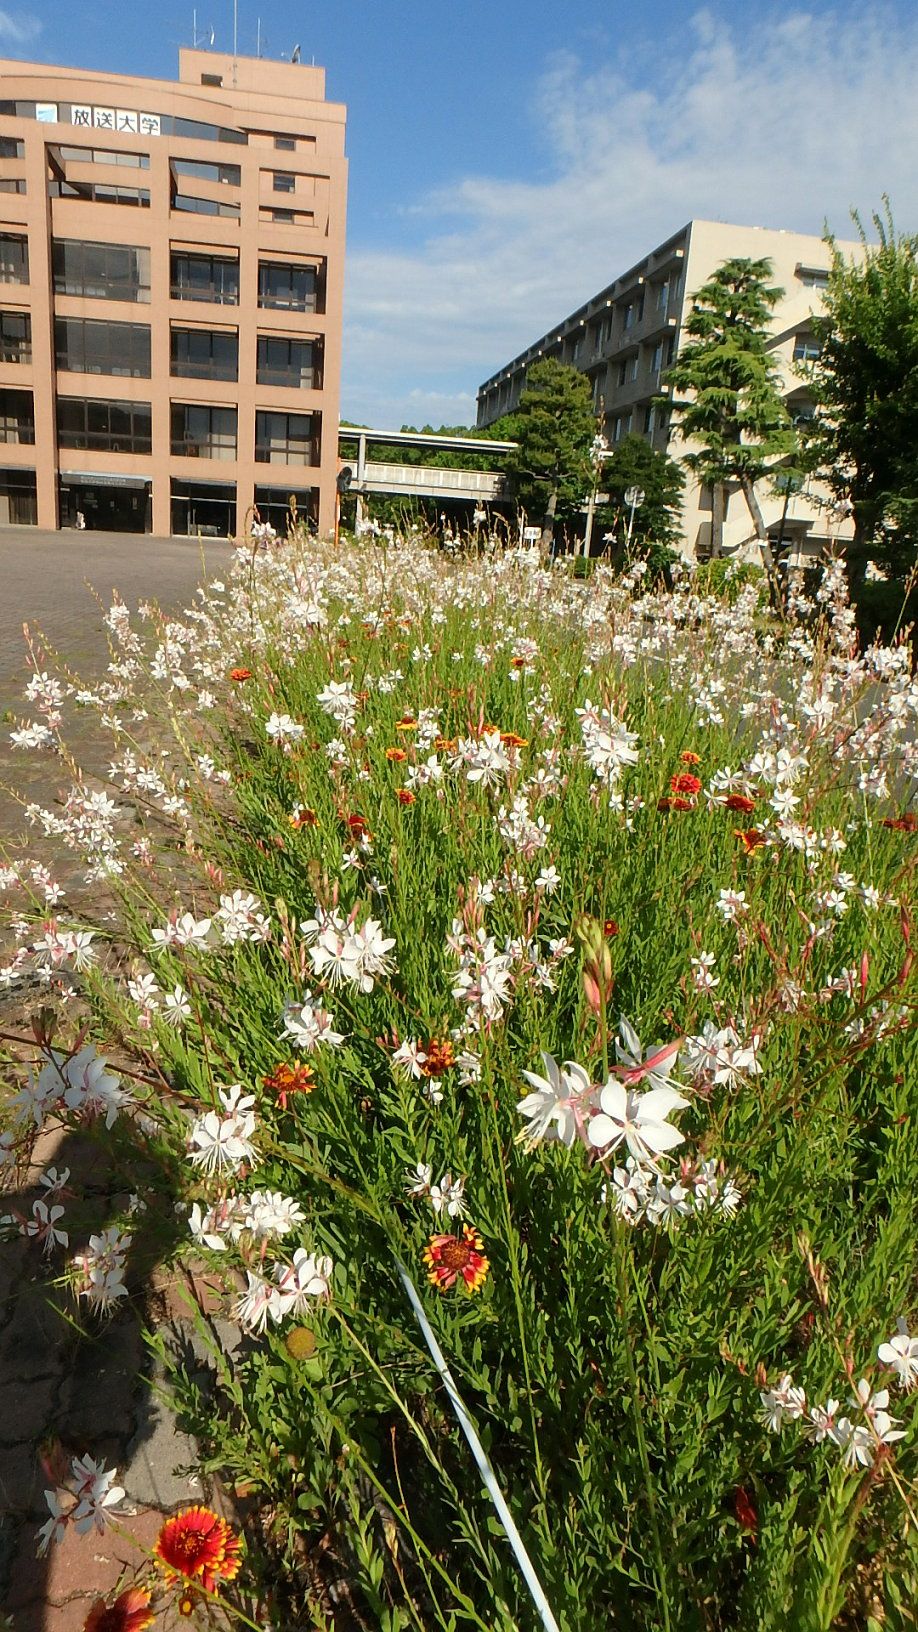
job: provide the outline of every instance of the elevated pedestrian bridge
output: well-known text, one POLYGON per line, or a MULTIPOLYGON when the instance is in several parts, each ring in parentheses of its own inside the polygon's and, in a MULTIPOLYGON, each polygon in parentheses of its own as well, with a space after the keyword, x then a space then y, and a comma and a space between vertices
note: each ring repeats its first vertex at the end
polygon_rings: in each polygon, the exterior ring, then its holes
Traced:
POLYGON ((351 472, 348 490, 361 498, 371 494, 382 494, 457 499, 487 503, 509 498, 509 481, 502 470, 478 470, 399 462, 397 458, 382 460, 368 457, 368 449, 427 449, 460 454, 464 452, 492 457, 501 462, 516 449, 517 443, 483 438, 455 437, 423 432, 397 432, 341 427, 339 431, 339 463, 351 472))

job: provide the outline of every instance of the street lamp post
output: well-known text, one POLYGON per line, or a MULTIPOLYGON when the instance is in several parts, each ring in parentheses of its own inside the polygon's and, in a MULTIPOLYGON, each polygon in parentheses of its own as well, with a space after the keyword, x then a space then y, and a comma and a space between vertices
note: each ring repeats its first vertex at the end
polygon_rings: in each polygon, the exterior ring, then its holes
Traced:
POLYGON ((626 545, 626 550, 630 551, 635 515, 636 510, 645 502, 646 493, 635 485, 627 489, 624 496, 625 502, 630 508, 626 545))

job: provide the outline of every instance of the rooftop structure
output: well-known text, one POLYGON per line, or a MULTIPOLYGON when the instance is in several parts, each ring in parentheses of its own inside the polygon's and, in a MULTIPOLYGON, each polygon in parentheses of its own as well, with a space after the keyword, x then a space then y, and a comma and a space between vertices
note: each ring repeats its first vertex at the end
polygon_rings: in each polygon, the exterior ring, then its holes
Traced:
MULTIPOLYGON (((785 290, 771 320, 772 343, 789 409, 794 417, 805 417, 813 411, 806 384, 797 366, 818 354, 812 319, 820 311, 830 265, 829 249, 821 238, 785 231, 693 220, 486 380, 478 392, 478 426, 487 426, 517 406, 532 362, 551 356, 582 370, 592 383, 594 405, 605 435, 613 446, 629 433, 637 433, 675 456, 688 450, 671 426, 669 410, 659 400, 668 393, 663 378, 679 350, 693 295, 728 257, 770 258, 774 283, 785 290)), ((792 543, 802 555, 815 552, 840 532, 821 501, 827 496, 812 485, 784 500, 780 494, 769 494, 763 484, 761 499, 769 535, 792 543)), ((683 517, 685 554, 698 558, 708 554, 711 542, 712 494, 690 476, 687 481, 683 517)), ((751 522, 742 494, 734 490, 727 493, 723 548, 730 552, 751 542, 751 522)), ((846 254, 858 254, 860 245, 849 242, 840 246, 846 254)))
POLYGON ((183 48, 177 83, 9 60, 0 66, 0 525, 77 526, 157 533, 234 533, 253 510, 282 528, 291 493, 301 514, 324 533, 334 522, 346 195, 345 108, 326 101, 323 68, 183 48))

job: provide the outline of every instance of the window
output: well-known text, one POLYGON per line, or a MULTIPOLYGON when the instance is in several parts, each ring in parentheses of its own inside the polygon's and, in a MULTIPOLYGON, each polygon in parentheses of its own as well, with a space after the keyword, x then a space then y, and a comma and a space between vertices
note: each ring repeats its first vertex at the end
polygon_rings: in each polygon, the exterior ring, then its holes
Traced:
POLYGON ((318 339, 296 339, 258 335, 256 381, 261 384, 317 389, 321 388, 321 364, 322 342, 318 339))
POLYGON ((295 151, 297 145, 295 137, 280 135, 275 135, 274 140, 274 146, 276 150, 295 151))
POLYGON ((66 180, 51 180, 48 184, 49 196, 61 198, 145 208, 150 206, 150 190, 110 185, 105 183, 73 182, 66 180))
POLYGON ((137 402, 57 397, 57 429, 58 443, 61 448, 94 449, 99 451, 149 454, 151 450, 151 406, 149 402, 137 402))
POLYGON ((292 525, 305 523, 310 530, 315 531, 318 518, 318 494, 316 489, 309 488, 294 490, 288 482, 282 488, 256 485, 254 494, 255 506, 260 520, 273 526, 279 537, 284 538, 288 533, 292 525))
POLYGON ((315 228, 315 215, 314 211, 273 208, 262 205, 259 211, 259 220, 266 223, 285 224, 298 226, 302 230, 315 228))
POLYGON ((0 158, 22 159, 24 155, 24 145, 21 140, 8 136, 0 136, 0 158))
POLYGON ((151 373, 151 353, 150 328, 146 325, 77 318, 55 318, 55 365, 57 369, 72 372, 129 377, 149 378, 151 373))
POLYGON ((173 535, 233 537, 236 525, 236 486, 230 483, 192 482, 180 478, 171 480, 171 522, 173 535))
POLYGON ((274 192, 291 194, 295 192, 296 188, 296 178, 295 174, 280 172, 273 172, 273 188, 274 192))
POLYGON ((619 366, 618 375, 618 383, 620 387, 625 385, 627 377, 627 370, 628 366, 627 361, 622 361, 619 366))
POLYGON ((241 206, 237 203, 228 202, 192 195, 174 193, 171 199, 171 209, 180 212, 239 219, 241 206))
POLYGON ((172 172, 177 176, 185 176, 230 185, 239 186, 241 181, 241 169, 239 165, 222 164, 215 162, 197 161, 181 158, 172 158, 171 163, 172 172))
POLYGON ((637 380, 639 371, 640 353, 636 351, 630 359, 629 368, 629 378, 632 382, 637 380))
POLYGON ((309 465, 318 464, 318 416, 309 414, 293 414, 271 411, 258 411, 256 415, 256 441, 255 462, 309 465))
POLYGON ((577 335, 572 342, 570 353, 571 363, 576 364, 580 357, 582 349, 582 336, 577 335))
POLYGON ((171 294, 173 299, 203 301, 219 304, 239 304, 239 266, 236 258, 173 251, 171 258, 171 294))
POLYGON ((645 407, 644 412, 643 427, 645 435, 652 435, 655 428, 655 411, 654 406, 650 405, 645 407))
POLYGON ((54 293, 144 303, 150 303, 150 252, 148 248, 61 239, 55 239, 52 246, 54 293))
POLYGON ((822 348, 821 342, 812 333, 800 333, 795 338, 793 356, 794 360, 800 362, 812 362, 820 356, 822 348))
POLYGON ((796 273, 804 287, 818 288, 824 290, 828 288, 830 275, 828 270, 815 268, 799 267, 796 273))
POLYGON ((657 296, 657 309, 661 314, 666 315, 669 308, 671 288, 670 279, 667 278, 662 281, 658 287, 657 296))
POLYGON ((654 374, 658 374, 662 370, 664 363, 665 347, 663 341, 658 341, 654 347, 652 355, 651 369, 654 374))
POLYGON ((31 346, 31 320, 29 314, 6 311, 0 311, 0 362, 22 364, 30 363, 32 359, 31 346))
POLYGON ((288 263, 259 262, 258 307, 307 312, 318 312, 322 310, 319 268, 315 265, 296 265, 288 263))
POLYGON ((37 525, 37 504, 36 471, 17 468, 0 469, 0 526, 6 525, 11 526, 37 525))
POLYGON ((621 440, 623 436, 630 432, 631 424, 631 413, 627 413, 616 416, 613 426, 613 441, 617 442, 621 440))
POLYGON ((633 325, 634 321, 635 308, 633 303, 629 303, 623 308, 622 315, 622 328, 623 332, 629 331, 633 325))
POLYGON ((228 461, 235 461, 237 442, 237 412, 235 408, 173 402, 171 406, 171 451, 173 455, 228 461))
POLYGON ((223 84, 223 79, 222 75, 210 73, 202 73, 200 77, 202 86, 206 86, 214 88, 221 88, 223 84))
POLYGON ((35 441, 33 395, 31 391, 14 389, 0 389, 0 441, 9 444, 24 444, 33 445, 35 441))
POLYGON ((29 284, 29 275, 28 242, 26 236, 0 232, 0 283, 29 284))
POLYGON ((209 329, 189 329, 173 326, 171 332, 171 372, 173 376, 236 380, 238 376, 238 332, 222 332, 209 329))
POLYGON ((639 324, 644 319, 645 297, 643 290, 637 304, 636 320, 639 324))
POLYGON ((86 164, 93 163, 131 168, 149 169, 150 161, 149 154, 63 145, 57 148, 49 148, 49 156, 53 167, 56 159, 59 168, 69 162, 86 164))
POLYGON ((0 178, 0 192, 24 195, 26 192, 26 183, 24 179, 0 178))

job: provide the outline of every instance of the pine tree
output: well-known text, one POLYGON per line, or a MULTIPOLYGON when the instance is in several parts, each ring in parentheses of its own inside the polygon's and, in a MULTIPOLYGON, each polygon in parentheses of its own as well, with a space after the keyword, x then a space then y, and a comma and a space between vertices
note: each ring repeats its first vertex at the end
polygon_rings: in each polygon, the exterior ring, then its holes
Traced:
POLYGON ((556 518, 572 517, 581 506, 594 480, 590 451, 597 428, 588 379, 578 370, 549 357, 531 366, 517 410, 505 422, 519 445, 507 468, 514 479, 518 497, 524 508, 542 517, 542 543, 551 544, 556 518))
POLYGON ((768 283, 773 268, 769 259, 732 258, 725 261, 695 296, 685 330, 688 340, 665 377, 668 385, 691 396, 671 403, 680 436, 698 446, 684 457, 684 462, 712 491, 712 553, 721 554, 726 485, 735 483, 743 493, 766 564, 772 564, 765 526, 755 486, 794 450, 795 432, 781 394, 777 366, 769 350, 769 316, 784 292, 768 283))

